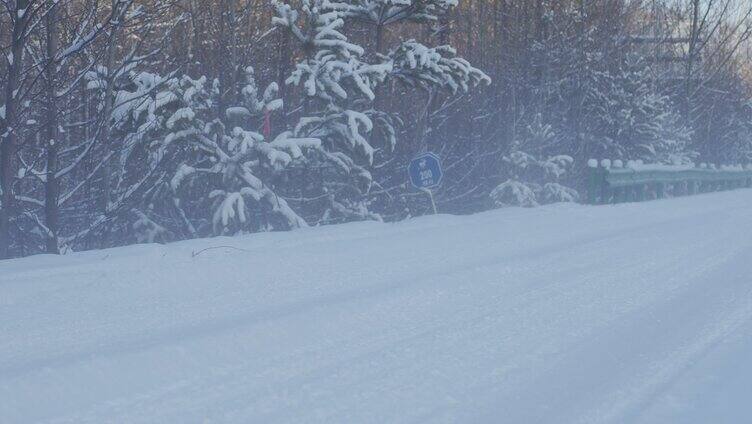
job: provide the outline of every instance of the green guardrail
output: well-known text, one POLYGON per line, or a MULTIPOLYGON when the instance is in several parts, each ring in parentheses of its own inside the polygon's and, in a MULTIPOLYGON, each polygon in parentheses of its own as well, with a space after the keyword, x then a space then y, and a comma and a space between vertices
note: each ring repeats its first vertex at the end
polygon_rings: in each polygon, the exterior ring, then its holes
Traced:
POLYGON ((679 196, 710 192, 752 187, 752 166, 721 166, 701 164, 696 166, 645 165, 638 161, 625 164, 620 161, 600 160, 591 159, 588 163, 588 203, 593 204, 605 204, 640 201, 664 198, 669 193, 674 196, 679 196))

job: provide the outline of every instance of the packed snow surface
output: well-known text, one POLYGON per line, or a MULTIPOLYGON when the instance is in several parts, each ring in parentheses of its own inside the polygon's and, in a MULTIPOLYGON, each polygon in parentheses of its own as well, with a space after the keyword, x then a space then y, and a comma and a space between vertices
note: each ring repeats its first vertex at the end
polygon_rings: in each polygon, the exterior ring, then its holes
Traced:
POLYGON ((111 423, 376 423, 399 422, 578 423, 752 423, 752 190, 741 190, 645 203, 595 207, 562 205, 532 209, 507 209, 471 216, 434 216, 394 224, 364 223, 162 245, 144 245, 58 257, 45 256, 0 262, 0 422, 111 423))

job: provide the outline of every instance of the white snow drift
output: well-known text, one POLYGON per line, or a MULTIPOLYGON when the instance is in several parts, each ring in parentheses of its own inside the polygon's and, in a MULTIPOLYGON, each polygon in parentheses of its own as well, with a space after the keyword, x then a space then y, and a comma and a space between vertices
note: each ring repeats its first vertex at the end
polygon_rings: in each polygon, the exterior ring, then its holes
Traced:
POLYGON ((58 257, 46 256, 0 262, 0 423, 54 422, 81 423, 460 422, 526 423, 615 422, 750 422, 752 367, 752 191, 742 190, 655 202, 598 207, 559 205, 531 210, 510 209, 466 217, 428 217, 397 224, 362 223, 226 239, 199 240, 164 246, 146 245, 58 257))

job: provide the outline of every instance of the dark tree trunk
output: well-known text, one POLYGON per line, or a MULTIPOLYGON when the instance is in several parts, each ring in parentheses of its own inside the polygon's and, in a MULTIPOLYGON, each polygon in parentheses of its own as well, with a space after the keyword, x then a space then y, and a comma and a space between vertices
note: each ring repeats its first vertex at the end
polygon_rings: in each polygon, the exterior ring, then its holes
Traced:
POLYGON ((46 122, 44 133, 45 137, 44 141, 46 150, 47 177, 45 183, 45 223, 49 232, 46 242, 46 253, 55 254, 60 253, 58 236, 59 226, 59 182, 56 174, 58 169, 58 151, 60 143, 58 131, 58 112, 57 101, 55 92, 57 71, 55 58, 58 46, 57 22, 57 6, 53 5, 47 14, 46 20, 47 30, 46 50, 47 56, 47 64, 45 72, 46 122))
POLYGON ((11 222, 14 218, 15 208, 15 197, 13 191, 13 183, 15 178, 14 167, 14 157, 16 153, 17 135, 18 89, 23 63, 24 46, 26 37, 27 15, 22 13, 20 17, 17 10, 26 10, 28 6, 28 0, 17 0, 16 5, 11 40, 11 53, 13 59, 8 68, 5 91, 5 118, 0 125, 0 188, 2 192, 0 212, 0 259, 11 257, 11 222))

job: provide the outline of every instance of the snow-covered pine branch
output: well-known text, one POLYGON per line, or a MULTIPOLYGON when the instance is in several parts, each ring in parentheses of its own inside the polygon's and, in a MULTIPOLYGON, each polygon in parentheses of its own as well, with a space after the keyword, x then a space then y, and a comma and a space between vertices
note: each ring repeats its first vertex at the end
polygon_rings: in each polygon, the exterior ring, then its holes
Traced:
POLYGON ((279 132, 273 139, 267 141, 259 131, 264 114, 282 108, 281 99, 276 97, 277 86, 273 83, 259 91, 252 67, 246 67, 245 83, 240 90, 240 102, 219 110, 220 81, 183 76, 164 79, 152 74, 138 74, 133 77, 136 89, 119 91, 116 95, 118 105, 113 111, 113 117, 127 136, 122 161, 126 174, 140 168, 136 161, 147 161, 148 167, 165 176, 166 186, 153 192, 176 198, 175 202, 155 198, 151 203, 155 207, 166 208, 161 214, 177 213, 187 219, 199 234, 223 234, 271 228, 295 228, 308 225, 273 189, 272 179, 282 173, 292 164, 303 159, 307 151, 320 148, 320 141, 313 137, 297 137, 290 131, 279 132), (265 214, 271 215, 268 221, 259 217, 265 214), (154 86, 161 87, 154 93, 154 86))
POLYGON ((387 57, 391 64, 393 76, 403 82, 411 86, 417 86, 421 88, 448 88, 452 93, 465 92, 478 85, 491 83, 491 79, 481 70, 473 66, 466 60, 456 56, 456 50, 449 46, 442 46, 430 48, 414 40, 404 41, 389 53, 387 57))

